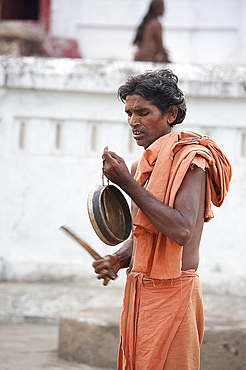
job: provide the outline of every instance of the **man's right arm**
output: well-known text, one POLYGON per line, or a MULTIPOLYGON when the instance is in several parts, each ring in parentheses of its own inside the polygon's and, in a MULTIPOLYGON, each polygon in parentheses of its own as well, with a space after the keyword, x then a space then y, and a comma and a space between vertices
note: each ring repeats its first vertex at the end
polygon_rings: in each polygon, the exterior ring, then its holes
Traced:
MULTIPOLYGON (((108 271, 108 267, 112 267, 116 273, 121 269, 131 267, 134 241, 133 234, 123 245, 119 250, 111 255, 107 255, 100 260, 94 261, 93 265, 95 272, 98 276, 98 279, 104 279, 103 285, 107 285, 110 280, 110 276, 108 271)), ((131 207, 132 223, 136 216, 138 209, 133 201, 131 201, 131 207)), ((138 158, 136 161, 132 163, 131 170, 131 174, 133 178, 135 176, 139 160, 138 158)))
POLYGON ((96 261, 94 261, 93 266, 95 270, 95 272, 98 276, 98 279, 102 279, 104 280, 103 285, 106 286, 110 280, 110 275, 108 269, 110 267, 112 267, 116 273, 120 270, 120 269, 129 267, 132 255, 133 247, 133 236, 131 236, 131 238, 127 240, 119 250, 111 255, 107 255, 101 259, 96 261))
POLYGON ((116 255, 120 268, 126 268, 130 266, 131 256, 132 258, 133 244, 133 234, 123 245, 118 251, 113 254, 113 256, 116 255))

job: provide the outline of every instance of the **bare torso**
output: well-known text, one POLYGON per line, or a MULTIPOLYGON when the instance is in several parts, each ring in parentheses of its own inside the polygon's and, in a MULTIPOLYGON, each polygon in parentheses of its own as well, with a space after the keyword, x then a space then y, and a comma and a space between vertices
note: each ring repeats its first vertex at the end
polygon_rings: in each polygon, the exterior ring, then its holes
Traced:
POLYGON ((164 51, 164 49, 162 43, 162 28, 158 18, 154 18, 150 20, 146 26, 143 36, 142 40, 138 45, 139 50, 135 57, 135 60, 142 61, 150 61, 155 62, 157 61, 156 56, 160 53, 164 51))

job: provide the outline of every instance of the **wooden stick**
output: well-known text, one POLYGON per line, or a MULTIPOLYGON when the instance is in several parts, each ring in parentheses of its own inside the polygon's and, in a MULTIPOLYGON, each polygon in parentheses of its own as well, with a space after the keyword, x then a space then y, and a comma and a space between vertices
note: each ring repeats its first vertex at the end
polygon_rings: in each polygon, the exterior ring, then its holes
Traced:
MULTIPOLYGON (((85 242, 66 227, 66 226, 63 225, 59 228, 65 231, 82 246, 96 261, 103 258, 92 248, 85 242)), ((113 280, 117 278, 118 276, 112 267, 108 267, 109 275, 110 273, 110 278, 113 280)))

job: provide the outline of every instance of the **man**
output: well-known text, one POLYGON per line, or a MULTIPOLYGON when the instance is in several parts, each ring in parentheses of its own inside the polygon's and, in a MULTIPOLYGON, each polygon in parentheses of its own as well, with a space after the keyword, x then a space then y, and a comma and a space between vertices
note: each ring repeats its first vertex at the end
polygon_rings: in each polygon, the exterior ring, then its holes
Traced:
POLYGON ((143 146, 145 150, 139 161, 134 163, 130 174, 123 159, 106 147, 103 154, 103 171, 105 175, 127 193, 132 200, 133 235, 117 252, 93 263, 94 267, 99 279, 103 279, 106 286, 110 278, 107 268, 112 266, 116 272, 121 268, 128 268, 121 322, 121 340, 118 361, 118 369, 153 370, 199 370, 200 351, 204 330, 204 320, 201 288, 199 278, 196 272, 199 262, 199 247, 204 221, 208 221, 212 218, 211 201, 217 206, 221 205, 227 193, 231 175, 231 168, 227 159, 211 139, 189 131, 170 131, 173 126, 182 122, 186 114, 186 105, 184 95, 177 85, 178 79, 170 70, 159 70, 130 77, 118 90, 118 96, 125 104, 125 109, 134 138, 139 146, 143 146))
POLYGON ((169 63, 170 61, 166 50, 163 45, 162 36, 162 28, 161 24, 158 19, 158 17, 164 15, 164 4, 163 0, 152 0, 148 11, 143 20, 138 28, 133 44, 137 45, 138 49, 134 57, 135 61, 145 61, 160 62, 169 63))

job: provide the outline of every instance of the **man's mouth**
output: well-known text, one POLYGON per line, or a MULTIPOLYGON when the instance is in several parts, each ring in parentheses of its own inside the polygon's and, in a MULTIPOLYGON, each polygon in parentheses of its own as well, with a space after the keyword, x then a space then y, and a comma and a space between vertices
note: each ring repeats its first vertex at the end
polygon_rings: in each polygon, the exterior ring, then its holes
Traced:
POLYGON ((133 135, 134 140, 135 139, 139 139, 140 137, 143 133, 143 132, 138 130, 134 130, 132 131, 133 135))

